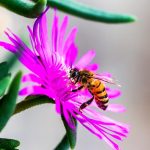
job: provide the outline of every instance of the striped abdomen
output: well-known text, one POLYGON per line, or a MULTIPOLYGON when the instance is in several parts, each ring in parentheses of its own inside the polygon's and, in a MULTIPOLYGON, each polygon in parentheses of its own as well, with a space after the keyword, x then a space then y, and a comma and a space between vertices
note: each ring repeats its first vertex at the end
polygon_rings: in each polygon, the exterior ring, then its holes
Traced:
POLYGON ((104 84, 99 80, 97 79, 92 79, 94 80, 90 83, 89 90, 93 95, 97 105, 98 105, 98 107, 104 110, 106 110, 108 101, 109 101, 109 99, 106 91, 105 88, 104 84))

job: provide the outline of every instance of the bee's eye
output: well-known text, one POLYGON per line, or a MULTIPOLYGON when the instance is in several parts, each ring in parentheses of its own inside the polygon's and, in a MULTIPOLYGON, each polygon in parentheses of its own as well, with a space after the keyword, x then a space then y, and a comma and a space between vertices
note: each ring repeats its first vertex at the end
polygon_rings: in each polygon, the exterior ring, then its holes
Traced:
POLYGON ((73 71, 75 72, 72 72, 71 76, 72 78, 76 78, 78 76, 78 72, 77 71, 73 71))
POLYGON ((77 78, 79 75, 79 71, 76 69, 71 69, 70 72, 70 77, 73 78, 77 78))
POLYGON ((72 77, 76 77, 77 76, 77 72, 73 72, 72 77))

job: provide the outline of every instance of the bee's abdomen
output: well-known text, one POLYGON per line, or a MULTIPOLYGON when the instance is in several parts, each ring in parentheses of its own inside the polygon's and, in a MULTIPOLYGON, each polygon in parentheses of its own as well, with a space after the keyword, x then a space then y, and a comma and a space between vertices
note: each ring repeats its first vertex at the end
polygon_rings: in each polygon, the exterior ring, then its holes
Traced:
POLYGON ((106 110, 107 106, 107 104, 109 100, 108 96, 103 83, 98 80, 97 82, 100 82, 95 85, 98 85, 94 87, 91 91, 93 94, 96 102, 99 108, 104 109, 102 110, 106 110))

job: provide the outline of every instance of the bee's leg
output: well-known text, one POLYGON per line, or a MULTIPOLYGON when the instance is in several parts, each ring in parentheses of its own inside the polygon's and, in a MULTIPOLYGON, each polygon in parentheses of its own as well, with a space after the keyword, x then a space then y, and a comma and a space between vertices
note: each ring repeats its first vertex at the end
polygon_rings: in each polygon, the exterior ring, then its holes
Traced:
POLYGON ((77 91, 82 89, 84 86, 81 86, 76 89, 72 90, 72 92, 77 92, 77 91))
POLYGON ((79 77, 78 75, 76 82, 75 80, 75 84, 78 83, 79 79, 79 77))
POLYGON ((94 95, 92 98, 82 104, 81 105, 79 109, 79 111, 80 111, 86 107, 91 104, 94 98, 94 95))

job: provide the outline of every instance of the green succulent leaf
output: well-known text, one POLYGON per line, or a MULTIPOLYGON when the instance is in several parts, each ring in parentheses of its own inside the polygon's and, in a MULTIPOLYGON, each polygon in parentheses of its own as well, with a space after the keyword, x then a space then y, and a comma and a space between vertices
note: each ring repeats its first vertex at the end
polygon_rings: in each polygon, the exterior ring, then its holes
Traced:
POLYGON ((71 148, 71 149, 75 149, 74 148, 76 144, 76 140, 77 130, 77 122, 75 118, 73 118, 73 115, 72 117, 70 113, 70 118, 74 124, 74 128, 71 128, 68 124, 63 115, 61 116, 64 126, 66 130, 66 134, 69 142, 69 144, 71 148))
POLYGON ((12 55, 8 55, 6 58, 7 62, 7 66, 9 72, 13 66, 14 66, 17 61, 17 57, 16 56, 11 54, 12 55))
POLYGON ((126 23, 135 21, 136 19, 134 16, 126 14, 114 13, 98 9, 92 8, 81 3, 71 0, 34 0, 30 1, 24 0, 0 0, 0 5, 18 14, 26 17, 33 18, 37 17, 41 14, 44 9, 46 5, 53 7, 70 14, 78 17, 94 21, 102 22, 107 23, 126 23))
POLYGON ((35 3, 31 1, 27 0, 29 1, 25 0, 0 0, 0 5, 18 14, 26 17, 33 18, 37 17, 42 13, 45 8, 47 1, 48 0, 39 0, 35 3))
POLYGON ((47 5, 48 5, 55 8, 55 7, 59 9, 60 10, 78 17, 94 21, 102 22, 107 23, 126 23, 135 21, 137 19, 134 16, 125 14, 115 13, 110 12, 98 9, 93 8, 89 6, 87 6, 81 3, 71 0, 47 0, 47 5))
POLYGON ((3 62, 1 63, 0 64, 0 80, 4 77, 8 75, 8 63, 7 62, 3 62))
POLYGON ((20 71, 19 71, 14 78, 11 83, 7 93, 4 97, 1 98, 0 103, 0 132, 3 129, 6 124, 13 113, 15 109, 17 96, 18 96, 18 92, 21 78, 22 74, 20 71))
POLYGON ((16 149, 20 144, 21 143, 17 140, 11 139, 0 138, 0 150, 16 150, 16 149))
POLYGON ((5 61, 6 62, 1 62, 0 65, 0 80, 8 75, 10 75, 9 72, 9 71, 16 61, 17 60, 16 56, 12 55, 9 56, 5 59, 9 60, 7 62, 5 61))
POLYGON ((15 58, 17 57, 10 55, 12 56, 8 56, 7 59, 9 61, 0 63, 0 97, 4 95, 4 93, 10 82, 10 78, 11 74, 10 75, 9 71, 13 66, 17 59, 15 58))
POLYGON ((44 95, 30 95, 28 96, 24 99, 24 100, 20 102, 16 105, 16 110, 15 108, 14 114, 20 113, 21 112, 32 107, 43 104, 47 103, 51 103, 54 104, 54 100, 44 95))
POLYGON ((8 86, 10 82, 10 75, 5 76, 3 79, 0 80, 0 97, 4 95, 5 91, 8 86))
POLYGON ((68 150, 70 146, 69 143, 68 138, 66 133, 65 136, 63 138, 54 150, 68 150))

